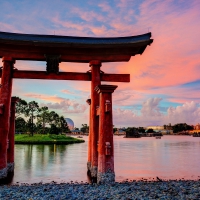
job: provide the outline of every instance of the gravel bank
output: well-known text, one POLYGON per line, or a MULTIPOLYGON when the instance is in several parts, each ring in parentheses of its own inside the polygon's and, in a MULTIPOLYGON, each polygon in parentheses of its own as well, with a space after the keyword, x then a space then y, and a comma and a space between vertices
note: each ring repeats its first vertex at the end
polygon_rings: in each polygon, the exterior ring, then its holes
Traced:
POLYGON ((102 185, 83 183, 65 183, 57 184, 54 182, 46 184, 39 183, 30 185, 26 184, 7 186, 0 186, 0 199, 5 200, 11 199, 22 200, 47 200, 59 200, 64 199, 71 200, 79 199, 84 200, 92 200, 96 199, 100 200, 109 199, 122 199, 126 200, 131 199, 139 200, 158 199, 171 199, 175 200, 196 199, 200 199, 200 180, 196 181, 188 180, 178 180, 172 181, 137 181, 117 183, 110 185, 102 185))

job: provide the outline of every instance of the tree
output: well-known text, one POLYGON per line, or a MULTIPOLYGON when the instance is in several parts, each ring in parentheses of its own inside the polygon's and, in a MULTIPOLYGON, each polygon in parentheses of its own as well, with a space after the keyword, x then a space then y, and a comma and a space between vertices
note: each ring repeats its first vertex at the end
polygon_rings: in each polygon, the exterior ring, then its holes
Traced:
POLYGON ((172 128, 174 133, 176 133, 189 130, 193 130, 193 127, 189 125, 188 125, 185 123, 178 123, 180 124, 175 124, 172 128))
POLYGON ((59 120, 60 120, 60 126, 61 132, 70 132, 68 125, 64 117, 62 115, 59 120))
POLYGON ((143 127, 139 127, 138 130, 139 133, 145 133, 145 129, 143 127))
POLYGON ((88 133, 89 131, 89 126, 86 124, 82 124, 82 128, 81 126, 80 131, 84 133, 88 133))
POLYGON ((27 124, 25 120, 23 119, 25 118, 19 117, 15 120, 15 132, 19 133, 23 133, 26 132, 27 126, 27 124))
POLYGON ((55 111, 51 111, 49 114, 49 116, 50 122, 49 120, 50 125, 54 124, 54 125, 58 126, 59 124, 60 119, 59 121, 59 116, 55 111))
POLYGON ((115 133, 118 129, 114 127, 113 128, 113 133, 115 133))
POLYGON ((26 113, 26 110, 28 105, 26 101, 21 99, 19 99, 18 103, 16 105, 16 118, 17 118, 21 115, 26 113))
POLYGON ((49 134, 54 134, 58 135, 60 133, 60 129, 54 124, 51 124, 51 127, 49 131, 49 134))
POLYGON ((30 128, 31 135, 33 136, 34 128, 34 125, 35 127, 33 120, 37 115, 39 110, 39 106, 37 102, 33 101, 32 101, 30 102, 29 102, 25 112, 25 116, 28 117, 29 117, 29 121, 27 122, 32 126, 28 128, 30 128))
POLYGON ((36 124, 32 121, 32 117, 30 117, 27 122, 26 125, 26 130, 31 134, 29 135, 33 136, 33 133, 36 132, 37 128, 36 129, 36 124))
POLYGON ((147 133, 153 133, 154 132, 152 128, 151 128, 147 130, 147 133))
POLYGON ((38 109, 39 114, 37 116, 37 122, 38 126, 40 123, 42 126, 42 132, 44 135, 45 131, 45 128, 47 123, 49 123, 50 119, 50 114, 48 108, 49 107, 42 107, 38 109))

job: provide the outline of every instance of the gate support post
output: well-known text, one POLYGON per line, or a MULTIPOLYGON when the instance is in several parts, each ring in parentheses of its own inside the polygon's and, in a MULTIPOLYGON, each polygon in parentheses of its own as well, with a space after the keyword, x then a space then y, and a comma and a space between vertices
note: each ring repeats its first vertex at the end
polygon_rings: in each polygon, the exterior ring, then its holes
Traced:
POLYGON ((86 101, 88 104, 90 108, 89 109, 89 132, 88 147, 88 157, 87 168, 87 172, 90 173, 91 167, 91 147, 92 149, 91 144, 91 138, 92 140, 91 135, 92 137, 91 132, 91 99, 87 99, 87 101, 86 101))
POLYGON ((89 62, 91 69, 91 112, 90 116, 91 124, 91 130, 90 135, 91 133, 91 168, 90 170, 92 179, 93 178, 97 178, 98 160, 97 144, 98 140, 99 122, 99 118, 100 117, 96 116, 96 109, 99 105, 99 94, 95 92, 95 87, 101 84, 100 77, 100 72, 101 62, 98 60, 93 60, 89 62))
POLYGON ((99 127, 99 135, 98 156, 98 166, 97 183, 111 183, 115 182, 114 163, 114 152, 113 133, 113 129, 112 108, 112 94, 117 87, 118 86, 112 85, 100 85, 95 88, 95 89, 100 95, 99 120, 100 118, 99 127))
POLYGON ((10 123, 10 112, 11 102, 12 82, 12 75, 14 60, 10 57, 3 57, 2 60, 3 64, 3 68, 1 82, 1 83, 0 104, 2 108, 0 114, 0 162, 0 182, 4 180, 7 176, 7 143, 9 131, 10 123))
POLYGON ((12 97, 11 100, 11 109, 10 126, 8 138, 8 143, 7 160, 7 169, 8 173, 13 173, 14 171, 14 149, 15 141, 14 143, 15 129, 15 112, 16 104, 19 100, 20 99, 16 97, 12 97))

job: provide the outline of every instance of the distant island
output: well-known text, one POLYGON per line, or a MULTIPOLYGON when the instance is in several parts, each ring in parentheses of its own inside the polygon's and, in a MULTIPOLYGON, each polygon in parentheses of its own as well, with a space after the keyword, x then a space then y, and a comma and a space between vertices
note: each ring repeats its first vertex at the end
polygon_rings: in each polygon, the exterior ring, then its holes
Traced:
POLYGON ((81 139, 77 139, 69 136, 63 135, 45 134, 35 134, 32 136, 31 136, 28 134, 15 134, 15 144, 66 144, 64 145, 68 144, 81 143, 85 142, 85 141, 81 139))

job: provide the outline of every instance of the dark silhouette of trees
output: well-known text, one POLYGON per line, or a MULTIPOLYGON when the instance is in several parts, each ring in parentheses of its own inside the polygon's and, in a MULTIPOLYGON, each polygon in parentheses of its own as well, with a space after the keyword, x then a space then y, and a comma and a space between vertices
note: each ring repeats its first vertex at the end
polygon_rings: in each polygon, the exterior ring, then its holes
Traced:
POLYGON ((145 129, 143 127, 139 127, 138 130, 139 133, 145 133, 145 129))
POLYGON ((178 123, 180 124, 175 124, 172 128, 174 133, 176 133, 189 130, 193 130, 193 127, 185 123, 178 123))
POLYGON ((25 118, 19 117, 15 120, 15 129, 17 133, 25 133, 27 128, 27 124, 25 120, 23 119, 25 118))
POLYGON ((153 133, 154 132, 152 128, 151 128, 147 130, 147 133, 153 133))
POLYGON ((86 124, 82 124, 82 127, 80 129, 81 132, 85 133, 89 133, 89 126, 86 124))

